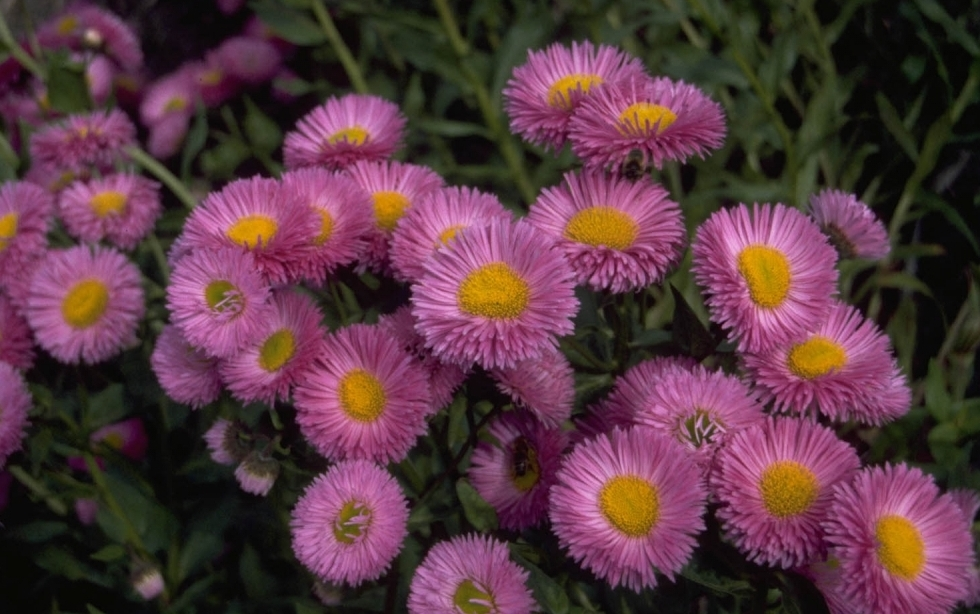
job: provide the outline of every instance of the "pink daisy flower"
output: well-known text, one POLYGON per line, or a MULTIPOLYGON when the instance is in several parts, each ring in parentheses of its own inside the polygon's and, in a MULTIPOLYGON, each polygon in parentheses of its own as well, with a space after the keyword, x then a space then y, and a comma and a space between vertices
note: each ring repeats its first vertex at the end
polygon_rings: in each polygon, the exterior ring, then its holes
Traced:
POLYGON ((193 65, 184 65, 180 69, 159 78, 146 86, 139 108, 139 114, 141 122, 152 129, 163 122, 173 118, 182 118, 185 127, 188 119, 194 114, 195 101, 201 96, 200 89, 193 70, 193 65))
POLYGON ((365 244, 364 237, 369 231, 373 224, 370 206, 370 195, 347 176, 316 167, 309 167, 286 172, 281 177, 281 189, 292 198, 307 204, 316 214, 320 221, 319 231, 313 238, 313 247, 307 260, 298 267, 300 277, 320 286, 336 268, 353 263, 360 256, 365 244))
POLYGON ((259 85, 268 81, 278 72, 282 63, 282 56, 277 48, 270 42, 257 37, 245 36, 234 36, 224 40, 215 50, 216 59, 225 72, 233 78, 247 85, 259 85))
POLYGON ((33 366, 35 357, 33 336, 25 318, 21 315, 7 296, 0 292, 0 362, 6 363, 15 368, 25 372, 33 366))
POLYGON ((805 566, 794 570, 812 581, 823 597, 830 614, 861 614, 862 610, 848 600, 844 592, 841 588, 841 584, 849 580, 842 576, 840 563, 836 558, 828 557, 827 559, 814 561, 805 566))
POLYGON ((322 455, 328 458, 368 459, 384 463, 401 461, 426 429, 425 418, 428 414, 431 402, 426 375, 421 366, 401 348, 397 340, 380 327, 354 323, 329 335, 318 358, 303 380, 294 387, 294 402, 297 412, 297 421, 304 435, 322 455))
POLYGON ((150 359, 151 367, 165 393, 174 401, 188 405, 193 409, 197 409, 218 399, 222 390, 222 382, 218 372, 217 359, 208 356, 204 351, 193 346, 188 342, 178 327, 172 324, 166 324, 160 332, 150 359))
POLYGON ((721 107, 698 88, 683 81, 674 81, 665 77, 651 79, 645 76, 622 81, 598 89, 579 105, 568 124, 568 138, 574 152, 587 168, 620 167, 634 151, 639 151, 644 166, 662 167, 664 161, 675 160, 683 162, 692 155, 704 156, 723 144, 726 132, 724 112, 721 107))
POLYGON ((356 163, 346 169, 346 173, 371 196, 371 207, 373 215, 373 227, 366 236, 367 244, 362 255, 362 269, 385 274, 390 270, 389 241, 398 223, 408 210, 428 194, 442 187, 442 178, 428 167, 392 161, 377 162, 365 161, 356 163))
POLYGON ((401 549, 407 533, 408 503, 398 483, 387 471, 368 460, 341 461, 315 478, 300 497, 292 511, 290 525, 294 552, 298 560, 324 582, 356 586, 365 581, 377 579, 386 571, 401 549))
POLYGON ((125 156, 123 149, 136 143, 136 130, 131 120, 119 109, 93 111, 89 114, 72 114, 62 121, 46 125, 30 136, 30 157, 36 162, 61 168, 73 170, 88 166, 94 166, 100 169, 107 169, 125 156))
POLYGON ((243 402, 262 401, 271 405, 277 400, 286 400, 293 385, 306 375, 320 349, 324 334, 320 326, 322 315, 316 303, 309 295, 288 289, 283 289, 274 293, 271 300, 272 310, 268 318, 265 336, 259 336, 237 353, 220 361, 218 368, 222 379, 232 396, 243 402))
POLYGON ((696 544, 696 537, 704 528, 703 514, 707 495, 700 471, 687 451, 669 437, 651 429, 635 427, 624 431, 615 429, 609 434, 579 443, 564 459, 551 493, 550 518, 554 532, 571 557, 614 587, 622 585, 636 592, 656 586, 656 571, 672 579, 690 559, 696 544))
POLYGON ((527 62, 515 68, 503 92, 505 107, 511 119, 510 129, 530 142, 555 151, 559 150, 566 142, 569 120, 580 103, 604 84, 644 76, 645 71, 640 60, 614 47, 603 45, 596 47, 589 41, 573 42, 570 48, 557 42, 540 51, 529 50, 527 62))
POLYGON ((687 233, 679 205, 670 199, 666 190, 648 178, 635 181, 595 172, 577 173, 566 173, 562 185, 544 189, 529 209, 527 220, 557 241, 575 272, 577 284, 599 291, 607 290, 616 293, 635 291, 662 280, 664 276, 679 260, 687 240, 687 233))
POLYGON ((499 390, 510 397, 519 407, 526 408, 543 424, 552 428, 560 427, 571 415, 575 394, 574 370, 566 357, 556 348, 549 347, 539 356, 518 361, 514 366, 491 369, 489 374, 495 381, 499 390))
POLYGON ((137 341, 136 332, 144 313, 144 298, 139 268, 114 249, 99 247, 77 246, 66 249, 49 251, 32 277, 25 315, 39 345, 62 362, 70 364, 81 362, 93 364, 109 359, 137 341))
POLYGON ((188 62, 185 67, 191 74, 197 85, 197 91, 203 104, 211 108, 219 106, 237 94, 242 86, 239 80, 227 72, 223 64, 223 59, 217 55, 216 50, 211 50, 205 56, 204 60, 188 62))
POLYGON ((4 467, 9 456, 21 448, 26 429, 29 425, 28 412, 32 405, 32 398, 25 381, 20 373, 11 366, 4 362, 0 362, 0 470, 4 467))
POLYGON ((863 317, 855 307, 834 300, 819 326, 809 328, 810 332, 788 344, 781 344, 759 353, 746 352, 743 357, 746 372, 767 400, 772 400, 776 411, 802 413, 817 411, 836 421, 856 420, 868 424, 880 425, 899 418, 907 412, 911 404, 911 392, 891 352, 888 338, 879 330, 874 322, 863 317))
POLYGON ((839 560, 842 574, 847 580, 838 587, 850 601, 866 612, 886 612, 900 614, 928 614, 949 612, 968 595, 970 569, 974 561, 971 532, 962 512, 951 497, 941 494, 932 477, 911 466, 886 464, 882 467, 866 467, 852 480, 836 488, 832 505, 823 524, 831 555, 839 560))
MULTIPOLYGON (((145 457, 148 447, 148 438, 142 419, 134 417, 125 420, 105 425, 92 432, 89 437, 89 448, 96 453, 96 462, 100 468, 104 469, 106 464, 103 455, 106 450, 111 450, 120 455, 131 460, 138 461, 145 457)), ((83 457, 79 456, 72 456, 67 458, 67 465, 76 471, 88 471, 88 467, 83 457)))
POLYGON ((245 431, 244 425, 238 421, 231 421, 219 417, 206 432, 203 436, 211 458, 218 464, 227 465, 236 465, 242 462, 251 451, 250 444, 244 440, 241 436, 245 431))
POLYGON ((10 289, 10 281, 25 264, 45 251, 47 244, 47 233, 54 214, 55 202, 54 197, 44 189, 28 181, 13 181, 0 185, 0 289, 10 289))
POLYGON ((707 293, 706 301, 711 319, 729 331, 729 338, 737 343, 742 351, 760 352, 792 340, 826 317, 837 290, 836 253, 813 222, 797 210, 782 205, 754 204, 751 209, 743 204, 733 209, 720 209, 698 228, 692 247, 694 277, 707 293))
POLYGON ((674 373, 691 373, 699 364, 692 358, 684 356, 671 356, 650 358, 633 365, 614 381, 613 387, 608 396, 601 404, 601 411, 605 416, 602 421, 612 425, 626 426, 634 424, 636 415, 644 408, 651 404, 650 397, 666 375, 674 373))
POLYGON ((828 428, 804 419, 779 418, 762 423, 734 433, 716 454, 710 480, 712 491, 722 506, 716 512, 727 534, 749 559, 758 563, 787 568, 803 565, 824 556, 821 522, 828 517, 834 487, 851 479, 860 466, 856 451, 828 428))
POLYGON ((560 429, 547 427, 527 413, 518 411, 503 414, 491 423, 488 432, 493 441, 481 441, 473 452, 467 474, 470 481, 481 497, 495 508, 501 528, 517 531, 536 526, 546 519, 548 510, 549 490, 556 481, 556 475, 568 437, 560 429))
POLYGON ((67 47, 74 50, 94 50, 104 53, 125 70, 136 70, 143 65, 143 56, 139 40, 134 30, 114 13, 100 7, 83 2, 75 2, 58 17, 47 22, 38 29, 37 35, 40 44, 47 48, 67 47))
POLYGON ((427 260, 436 249, 449 243, 461 229, 493 219, 512 219, 511 215, 494 195, 465 187, 445 187, 429 193, 412 206, 398 222, 392 234, 390 246, 391 266, 395 278, 401 281, 415 282, 425 273, 427 260))
POLYGON ((131 250, 151 231, 162 210, 158 183, 137 175, 126 173, 113 173, 87 182, 79 181, 68 186, 59 196, 60 216, 70 234, 80 241, 95 242, 106 239, 121 249, 131 250))
POLYGON ((486 368, 513 367, 518 361, 539 356, 548 348, 557 346, 557 336, 571 333, 578 304, 573 291, 572 271, 554 244, 539 231, 525 222, 496 221, 485 225, 469 227, 458 234, 451 246, 433 253, 428 270, 414 287, 412 296, 413 312, 427 344, 440 359, 466 366, 475 362, 486 368))
POLYGON ((275 483, 280 473, 281 469, 279 462, 270 456, 267 450, 251 450, 238 465, 233 474, 242 490, 251 494, 264 497, 268 495, 275 483))
POLYGON ((225 357, 233 355, 264 334, 273 309, 269 301, 271 289, 259 271, 251 253, 227 248, 218 250, 197 250, 179 259, 173 267, 170 283, 167 289, 167 306, 171 315, 171 321, 191 345, 201 349, 210 356, 225 357))
POLYGON ((190 116, 186 115, 175 114, 167 117, 149 126, 149 133, 147 137, 146 148, 148 153, 156 158, 165 159, 175 155, 180 151, 190 126, 190 116))
POLYGON ((322 105, 315 108, 297 122, 296 129, 286 134, 283 147, 284 164, 287 169, 317 165, 336 170, 345 168, 358 161, 379 161, 388 158, 401 144, 404 134, 406 120, 397 105, 378 96, 358 94, 348 94, 338 98, 332 96, 322 105))
POLYGON ((225 247, 242 248, 252 253, 259 269, 272 284, 280 284, 295 281, 303 264, 308 261, 315 247, 314 240, 321 232, 321 218, 295 194, 283 189, 279 181, 259 176, 232 181, 219 191, 210 193, 186 220, 182 234, 187 247, 215 249, 225 247))
POLYGON ((435 544, 430 549, 415 572, 410 585, 407 606, 410 614, 447 614, 459 612, 491 612, 495 614, 522 614, 540 610, 527 586, 528 572, 509 559, 509 551, 506 544, 491 537, 475 534, 463 534, 435 544))
POLYGON ((886 257, 890 250, 890 244, 885 226, 865 203, 857 199, 855 195, 838 190, 826 189, 817 194, 810 196, 808 212, 837 249, 841 258, 863 258, 875 260, 886 257))

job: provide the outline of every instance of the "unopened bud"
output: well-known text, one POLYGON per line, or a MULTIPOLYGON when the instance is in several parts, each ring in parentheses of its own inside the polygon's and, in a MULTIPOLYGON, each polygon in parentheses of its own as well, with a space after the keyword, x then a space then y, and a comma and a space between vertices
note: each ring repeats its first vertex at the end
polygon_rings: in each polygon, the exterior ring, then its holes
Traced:
POLYGON ((164 591, 164 582, 160 570, 154 565, 145 561, 138 560, 133 563, 131 575, 131 581, 134 588, 144 600, 150 600, 159 596, 164 591))
POLYGON ((252 494, 266 496, 278 477, 280 470, 279 462, 262 452, 253 451, 239 464, 235 471, 235 476, 243 490, 252 494))

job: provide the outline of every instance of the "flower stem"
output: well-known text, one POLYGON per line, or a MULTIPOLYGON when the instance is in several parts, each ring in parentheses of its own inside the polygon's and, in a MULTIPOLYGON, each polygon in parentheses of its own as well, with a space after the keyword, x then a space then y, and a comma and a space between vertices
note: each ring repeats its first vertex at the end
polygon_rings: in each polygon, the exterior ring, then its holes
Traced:
POLYGON ((67 508, 64 502, 59 499, 52 493, 40 482, 27 473, 22 467, 14 465, 7 468, 11 475, 16 479, 30 491, 42 499, 51 511, 60 516, 65 516, 67 513, 67 508))
POLYGON ((31 57, 21 46, 15 39, 5 19, 2 11, 0 11, 0 42, 6 49, 11 56, 22 66, 32 73, 39 79, 45 81, 45 72, 42 66, 31 57))
POLYGON ((137 146, 130 146, 125 150, 130 159, 146 170, 168 187, 175 196, 189 209, 196 208, 197 200, 183 183, 161 163, 137 146))
POLYGON ((312 0, 311 5, 314 14, 349 78, 354 89, 361 94, 366 94, 370 92, 368 85, 354 57, 338 31, 335 24, 328 11, 321 0, 312 0))

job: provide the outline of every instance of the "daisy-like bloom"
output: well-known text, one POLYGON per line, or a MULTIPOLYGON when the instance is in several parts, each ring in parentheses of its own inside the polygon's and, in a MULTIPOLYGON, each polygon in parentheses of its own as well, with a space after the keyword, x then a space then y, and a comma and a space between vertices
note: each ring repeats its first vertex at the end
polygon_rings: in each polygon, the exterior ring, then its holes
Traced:
POLYGON ((521 360, 540 356, 546 349, 557 346, 557 336, 572 333, 574 316, 578 309, 571 269, 555 245, 542 233, 525 222, 496 221, 483 225, 470 227, 461 231, 446 249, 437 250, 430 259, 428 270, 414 287, 412 295, 413 311, 426 344, 440 359, 466 366, 475 362, 488 369, 513 367, 521 360))
POLYGON ((151 367, 165 393, 173 400, 188 405, 193 409, 197 409, 214 401, 219 397, 222 389, 222 383, 217 366, 217 359, 208 356, 204 351, 191 345, 186 339, 178 327, 172 324, 166 324, 160 332, 150 359, 151 367))
POLYGON ((853 480, 836 488, 832 504, 823 525, 830 552, 840 563, 842 576, 848 580, 840 584, 839 590, 864 613, 928 614, 950 612, 957 603, 968 597, 969 576, 974 560, 970 530, 962 511, 951 497, 940 492, 932 477, 913 467, 888 464, 861 470, 853 480))
POLYGON ((466 613, 521 614, 540 610, 527 584, 529 573, 509 559, 509 551, 506 544, 491 537, 477 534, 463 534, 433 545, 415 572, 410 585, 407 606, 410 614, 447 614, 466 613))
POLYGON ((292 511, 290 525, 294 552, 298 560, 324 582, 354 586, 380 577, 398 554, 407 533, 408 503, 397 481, 384 469, 369 461, 353 460, 338 463, 314 479, 301 496, 292 511))
POLYGON ((149 127, 149 134, 147 138, 147 152, 154 157, 164 159, 172 156, 179 152, 190 125, 190 117, 176 114, 167 117, 149 127))
POLYGON ((568 138, 574 153, 582 159, 585 166, 591 168, 620 167, 635 151, 639 151, 643 166, 662 167, 664 161, 674 160, 682 162, 692 155, 702 157, 723 144, 726 132, 724 112, 720 106, 696 86, 664 77, 653 78, 643 77, 614 83, 598 89, 578 106, 568 124, 568 138))
POLYGON ((241 86, 240 82, 226 71, 223 65, 223 60, 217 55, 216 50, 211 50, 205 56, 204 60, 187 62, 186 66, 196 82, 201 101, 207 107, 211 108, 219 106, 237 94, 241 86))
POLYGON ((856 452, 849 444, 839 440, 833 430, 806 419, 781 418, 772 419, 732 434, 716 454, 710 478, 712 492, 721 504, 717 514, 735 544, 751 561, 786 568, 803 565, 823 557, 823 547, 821 522, 828 517, 834 487, 851 479, 861 465, 856 452))
POLYGON ((826 189, 810 197, 808 212, 837 249, 841 258, 863 258, 876 260, 886 257, 890 250, 890 244, 885 226, 865 203, 857 199, 855 195, 838 190, 826 189))
POLYGON ((4 362, 15 368, 25 372, 33 366, 35 357, 33 336, 25 318, 21 315, 7 296, 0 292, 0 362, 4 362))
POLYGON ((270 314, 266 334, 257 337, 238 353, 219 362, 219 372, 225 385, 234 397, 242 402, 261 401, 271 405, 277 400, 287 400, 292 385, 306 374, 320 349, 324 334, 320 326, 322 315, 316 303, 309 295, 286 288, 274 293, 270 303, 274 308, 270 314))
POLYGON ((698 364, 690 370, 674 369, 663 373, 650 388, 644 402, 638 406, 633 414, 634 423, 663 430, 689 449, 702 467, 707 467, 718 447, 727 436, 764 419, 763 408, 753 392, 738 378, 719 371, 711 371, 698 364))
POLYGON ((397 462, 403 459, 425 429, 431 401, 425 372, 388 332, 377 326, 354 324, 329 334, 317 359, 302 381, 296 383, 293 394, 298 423, 304 435, 322 455, 330 459, 344 458, 373 460, 382 463, 397 462))
POLYGON ((281 177, 282 190, 312 209, 320 220, 319 233, 312 238, 314 246, 307 260, 298 267, 300 277, 319 286, 335 269, 353 263, 364 249, 365 242, 364 237, 371 229, 373 222, 370 205, 370 195, 347 176, 318 167, 309 167, 286 172, 281 177))
POLYGON ((468 477, 477 492, 495 509, 502 528, 517 531, 539 525, 547 516, 549 490, 556 481, 556 473, 568 438, 560 429, 547 427, 527 413, 519 411, 504 413, 490 425, 488 431, 494 442, 482 441, 473 452, 468 477))
POLYGON ((26 316, 39 345, 60 361, 70 364, 81 362, 93 364, 109 359, 137 341, 136 332, 145 310, 144 298, 139 268, 119 252, 102 246, 89 247, 84 245, 61 250, 50 250, 32 277, 28 298, 26 316))
POLYGON ((0 362, 0 470, 4 467, 9 456, 21 448, 26 429, 29 425, 28 412, 32 404, 32 397, 22 376, 16 369, 4 362, 0 362))
POLYGON ((493 219, 511 219, 511 215, 494 195, 470 188, 453 186, 442 188, 429 193, 408 210, 393 231, 390 244, 391 266, 395 278, 402 281, 415 282, 425 273, 427 260, 435 250, 449 243, 461 229, 493 219))
POLYGON ((825 315, 823 322, 791 343, 778 345, 762 352, 743 354, 746 371, 767 401, 772 400, 776 411, 802 413, 817 411, 835 421, 855 420, 867 424, 882 425, 907 413, 911 403, 911 392, 891 352, 889 340, 873 321, 866 318, 854 307, 839 301, 834 301, 825 315))
POLYGON ((70 234, 80 241, 95 242, 106 239, 121 249, 131 250, 151 231, 162 210, 159 192, 159 184, 144 177, 128 173, 113 173, 87 182, 79 181, 68 186, 59 196, 60 216, 70 234))
POLYGON ((691 373, 698 364, 692 357, 683 356, 650 358, 628 368, 623 375, 615 380, 611 391, 598 408, 604 415, 601 421, 610 425, 630 425, 634 423, 636 414, 650 404, 649 397, 668 373, 691 373))
POLYGON ((703 516, 707 494, 700 471, 688 451, 668 436, 649 428, 636 427, 623 431, 619 429, 580 443, 566 456, 551 492, 550 517, 554 533, 575 560, 614 587, 622 585, 636 592, 656 586, 655 571, 672 579, 690 558, 696 545, 696 537, 704 528, 703 516))
POLYGON ((242 462, 252 451, 251 443, 244 438, 247 433, 247 427, 239 420, 230 421, 219 417, 206 432, 203 436, 211 458, 217 463, 225 465, 235 465, 242 462))
POLYGON ((139 40, 134 30, 115 14, 103 8, 83 2, 75 2, 62 13, 39 28, 37 34, 39 42, 43 47, 52 48, 67 47, 73 50, 92 50, 104 53, 125 70, 136 70, 142 66, 143 56, 139 40))
MULTIPOLYGON (((101 469, 105 467, 105 461, 101 454, 105 449, 109 449, 120 455, 129 459, 138 461, 145 457, 148 447, 148 437, 142 420, 136 416, 122 421, 102 426, 91 433, 89 437, 90 448, 97 454, 95 461, 101 469)), ((77 471, 87 471, 88 467, 83 457, 75 456, 66 458, 68 466, 77 471)))
POLYGON ((13 181, 0 185, 0 289, 10 288, 9 282, 24 265, 28 261, 43 253, 47 245, 47 232, 53 217, 55 206, 54 197, 40 186, 27 181, 13 181))
POLYGON ((249 36, 235 36, 226 39, 216 48, 215 53, 216 59, 224 71, 233 78, 247 85, 258 85, 269 81, 278 71, 282 63, 282 56, 273 44, 263 39, 249 36))
POLYGON ((386 273, 390 270, 389 243, 394 229, 406 212, 428 194, 443 186, 442 178, 428 167, 393 161, 366 161, 353 164, 346 171, 351 178, 371 196, 371 208, 373 215, 373 227, 366 236, 367 244, 362 255, 362 268, 375 272, 386 273))
POLYGON ((171 315, 171 321, 191 345, 214 357, 225 357, 233 355, 263 334, 273 309, 269 301, 270 287, 257 269, 254 258, 249 252, 227 248, 216 250, 196 250, 180 258, 173 267, 170 283, 167 288, 167 306, 171 315))
POLYGON ((62 121, 46 125, 30 136, 30 153, 34 161, 64 169, 76 170, 88 166, 106 169, 124 156, 123 148, 136 144, 136 128, 124 112, 118 109, 92 111, 91 113, 70 115, 62 121))
POLYGON ((76 516, 81 524, 85 526, 90 526, 95 523, 99 509, 99 504, 97 499, 93 498, 79 498, 74 501, 73 507, 76 516))
POLYGON ((570 418, 575 395, 574 384, 574 371, 568 359, 556 348, 549 347, 539 356, 518 361, 514 366, 497 368, 490 370, 490 375, 495 381, 499 390, 510 397, 519 406, 527 409, 546 426, 556 428, 570 418))
POLYGON ((813 582, 824 598, 830 614, 860 614, 862 610, 850 602, 845 594, 841 589, 841 584, 849 580, 842 576, 840 562, 835 558, 830 556, 825 559, 817 560, 794 570, 813 582))
MULTIPOLYGON (((980 493, 972 489, 959 488, 948 490, 948 495, 952 498, 963 514, 969 526, 973 525, 974 519, 980 509, 980 493)), ((963 603, 968 607, 980 604, 980 567, 977 563, 977 557, 978 543, 974 539, 974 561, 968 572, 968 593, 963 603)))
POLYGON ((396 104, 377 96, 361 94, 348 94, 338 98, 332 97, 300 119, 295 129, 286 134, 283 147, 283 156, 286 169, 318 165, 334 170, 342 169, 357 161, 379 161, 388 158, 401 144, 404 134, 406 119, 396 104))
POLYGON ((529 50, 527 62, 515 68, 503 92, 506 110, 511 119, 510 129, 530 142, 557 151, 565 144, 569 120, 580 103, 602 85, 645 75, 641 61, 614 47, 601 44, 597 49, 590 41, 572 42, 570 48, 557 42, 540 51, 529 50))
POLYGON ((219 191, 210 193, 186 220, 182 234, 187 246, 193 249, 230 247, 243 248, 254 255, 256 265, 271 283, 278 284, 295 281, 301 268, 315 248, 315 238, 322 233, 322 218, 295 194, 282 188, 279 180, 257 177, 232 181, 219 191))
POLYGON ((195 102, 200 96, 200 89, 193 70, 193 65, 186 65, 173 72, 163 76, 146 86, 139 108, 140 119, 143 124, 151 128, 171 118, 178 117, 183 118, 186 122, 194 113, 195 102))
POLYGON ((727 329, 730 340, 736 341, 743 352, 760 352, 791 341, 825 318, 837 289, 836 253, 814 223, 799 211, 780 204, 754 204, 751 209, 742 203, 736 208, 718 210, 699 227, 692 245, 693 261, 692 269, 698 282, 707 292, 706 301, 711 319, 727 329))
POLYGON ((635 291, 657 282, 677 263, 686 244, 687 234, 679 205, 671 199, 663 187, 646 177, 634 182, 624 178, 596 172, 574 173, 566 173, 562 185, 544 189, 529 210, 527 221, 557 240, 576 274, 576 282, 597 291, 607 290, 616 293, 635 291))

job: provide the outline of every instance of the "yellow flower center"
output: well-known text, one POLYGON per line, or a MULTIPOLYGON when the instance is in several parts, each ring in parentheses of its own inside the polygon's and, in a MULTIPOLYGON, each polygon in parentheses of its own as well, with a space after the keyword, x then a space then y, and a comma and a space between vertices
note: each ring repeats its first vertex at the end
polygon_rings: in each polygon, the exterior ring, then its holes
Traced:
POLYGON ((369 507, 352 500, 347 502, 341 509, 333 525, 333 534, 338 542, 349 545, 360 541, 370 524, 371 514, 369 507))
POLYGON ((219 84, 223 80, 223 75, 222 71, 216 68, 211 68, 200 74, 200 80, 203 85, 211 85, 211 86, 219 84))
POLYGON ((205 300, 209 308, 214 312, 221 314, 226 313, 234 315, 240 313, 244 306, 244 299, 239 290, 231 282, 224 280, 217 280, 209 283, 205 288, 204 294, 205 300))
POLYGON ((763 504, 767 511, 775 517, 782 518, 798 515, 808 510, 815 500, 819 491, 819 485, 816 477, 810 469, 801 463, 790 460, 776 461, 764 470, 759 482, 759 489, 763 504))
POLYGON ((250 249, 267 245, 277 231, 277 222, 269 216, 258 214, 243 216, 225 231, 228 238, 239 245, 250 249))
POLYGON ((295 350, 295 339, 292 331, 286 327, 275 332, 266 339, 261 348, 259 354, 259 364, 261 368, 268 372, 274 372, 278 370, 293 357, 295 350))
POLYGON ((809 380, 831 373, 840 371, 847 364, 847 355, 843 346, 828 338, 821 336, 813 336, 804 342, 793 345, 787 357, 787 366, 792 373, 801 378, 809 380))
POLYGON ((0 253, 4 250, 16 235, 18 227, 19 215, 15 212, 10 212, 0 217, 0 253))
POLYGON ((618 119, 617 130, 624 136, 647 136, 660 134, 676 120, 677 116, 671 109, 657 104, 646 102, 638 102, 632 104, 621 113, 618 119))
POLYGON ((453 225, 443 230, 439 235, 438 242, 434 245, 437 247, 441 245, 448 245, 449 241, 456 237, 458 232, 466 227, 465 225, 453 225))
POLYGON ((459 612, 466 614, 490 614, 498 611, 491 594, 479 587, 469 579, 464 579, 457 587, 453 597, 453 602, 459 612))
POLYGON ((461 310, 469 314, 494 319, 512 319, 521 315, 528 305, 530 292, 528 284, 508 265, 502 262, 494 262, 478 268, 468 274, 463 280, 457 292, 457 302, 461 310))
POLYGON ((572 94, 579 91, 583 94, 588 94, 592 87, 603 83, 603 78, 595 74, 571 74, 563 77, 554 82, 548 90, 548 104, 552 107, 559 108, 568 111, 572 110, 572 94))
POLYGON ((387 400, 384 388, 379 380, 373 375, 362 369, 356 368, 346 374, 339 382, 339 400, 346 414, 354 420, 365 423, 372 422, 381 416, 386 406, 387 400))
POLYGON ((599 507, 606 519, 618 530, 629 537, 642 537, 648 535, 659 519, 660 511, 659 494, 657 488, 638 476, 628 475, 621 475, 613 478, 604 485, 599 494, 599 507))
POLYGON ((358 146, 362 145, 369 140, 369 132, 361 126, 355 125, 336 132, 328 137, 327 142, 330 145, 335 145, 342 142, 345 142, 351 145, 358 146))
POLYGON ((334 225, 334 221, 329 212, 323 209, 317 209, 321 222, 319 234, 315 237, 314 242, 315 245, 322 245, 327 242, 332 235, 334 225))
POLYGON ((97 323, 106 310, 109 300, 109 292, 106 284, 95 278, 79 281, 70 288, 62 302, 61 310, 64 320, 75 329, 85 329, 97 323))
POLYGON ((875 525, 875 536, 877 543, 876 553, 879 561, 886 570, 892 574, 907 581, 914 580, 924 567, 926 560, 924 544, 919 530, 907 519, 898 515, 887 515, 879 519, 875 525))
POLYGON ((56 28, 59 35, 68 35, 74 32, 79 25, 77 17, 73 15, 66 15, 58 21, 56 28))
POLYGON ((638 225, 632 217, 618 209, 606 206, 593 206, 575 213, 566 225, 564 233, 566 238, 595 247, 604 246, 617 250, 623 250, 629 248, 635 240, 638 230, 638 225))
POLYGON ((173 113, 183 111, 188 105, 188 101, 186 98, 175 96, 167 101, 163 108, 166 113, 173 113))
POLYGON ((106 191, 95 194, 91 199, 89 205, 99 218, 103 218, 111 214, 118 214, 124 211, 127 204, 127 196, 121 192, 113 191, 106 191))
POLYGON ((790 269, 788 260, 782 252, 771 247, 763 245, 750 245, 743 249, 737 257, 737 267, 739 272, 746 281, 751 299, 757 306, 764 308, 774 308, 780 306, 788 294, 791 280, 790 269))
POLYGON ((387 232, 393 231, 397 223, 411 205, 410 201, 404 194, 394 191, 378 191, 373 194, 373 205, 376 223, 378 227, 387 232))
POLYGON ((110 432, 101 439, 101 442, 105 445, 116 450, 121 450, 125 442, 125 440, 122 434, 118 432, 110 432))

